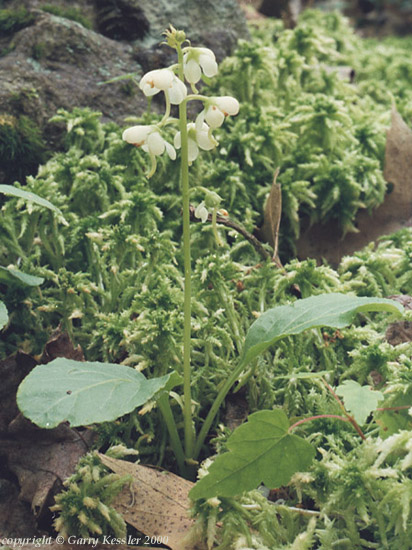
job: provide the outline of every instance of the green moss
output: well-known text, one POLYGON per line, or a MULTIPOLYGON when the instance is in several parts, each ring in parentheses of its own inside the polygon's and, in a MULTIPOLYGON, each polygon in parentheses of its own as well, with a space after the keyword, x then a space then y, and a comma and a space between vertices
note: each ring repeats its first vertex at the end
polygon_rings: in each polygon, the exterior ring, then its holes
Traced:
POLYGON ((40 7, 45 12, 61 17, 72 20, 77 22, 87 29, 92 29, 92 24, 90 20, 81 13, 80 9, 73 7, 65 8, 48 4, 46 4, 40 7))
POLYGON ((8 9, 0 9, 0 34, 8 35, 18 31, 32 24, 35 18, 33 14, 29 12, 26 8, 20 8, 16 10, 8 9))
POLYGON ((16 179, 21 180, 27 175, 35 172, 39 164, 45 160, 45 148, 42 139, 40 130, 37 125, 24 115, 18 117, 14 117, 6 114, 0 114, 0 164, 2 168, 3 176, 6 183, 11 183, 16 179))
POLYGON ((40 60, 44 58, 46 54, 47 47, 46 43, 42 42, 40 42, 34 45, 33 46, 32 51, 32 55, 33 59, 38 60, 40 60))
POLYGON ((95 453, 90 453, 81 458, 74 474, 63 483, 67 490, 56 496, 56 503, 50 510, 59 513, 59 517, 54 521, 54 526, 61 536, 76 535, 87 538, 102 535, 124 538, 126 534, 126 525, 120 514, 109 504, 127 483, 131 482, 131 476, 122 476, 109 473, 95 453))

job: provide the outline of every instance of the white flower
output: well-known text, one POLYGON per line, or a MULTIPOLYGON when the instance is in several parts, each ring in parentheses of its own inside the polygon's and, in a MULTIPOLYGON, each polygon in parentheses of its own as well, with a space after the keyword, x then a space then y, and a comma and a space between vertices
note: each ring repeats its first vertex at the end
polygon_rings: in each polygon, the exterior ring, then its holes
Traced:
POLYGON ((239 102, 234 98, 230 96, 223 96, 221 97, 212 97, 207 102, 204 110, 199 115, 201 122, 206 121, 209 126, 214 129, 221 126, 226 116, 232 115, 237 115, 239 111, 239 102))
POLYGON ((204 201, 202 201, 196 208, 194 214, 195 217, 199 219, 204 223, 207 221, 208 217, 209 214, 204 201))
MULTIPOLYGON (((202 122, 201 124, 197 123, 190 123, 187 125, 188 137, 188 159, 190 164, 197 158, 200 148, 204 150, 210 150, 214 148, 217 143, 211 135, 210 133, 210 129, 206 123, 202 122)), ((181 134, 179 131, 175 136, 174 141, 174 145, 177 150, 181 147, 181 134)))
POLYGON ((185 77, 189 83, 196 84, 200 79, 202 75, 202 71, 208 77, 212 77, 216 75, 218 71, 218 66, 213 51, 207 48, 190 48, 192 47, 186 49, 183 57, 184 71, 185 77))
POLYGON ((125 141, 138 147, 152 155, 157 156, 161 155, 166 151, 169 156, 174 161, 176 157, 176 152, 173 146, 166 141, 161 135, 158 128, 153 125, 139 125, 128 128, 124 131, 122 137, 125 141))
POLYGON ((129 143, 141 148, 150 155, 151 163, 150 171, 147 173, 147 177, 151 178, 156 171, 157 163, 156 157, 163 154, 166 151, 169 157, 174 161, 176 157, 176 152, 173 146, 165 140, 161 135, 158 127, 154 125, 139 125, 126 129, 123 133, 122 138, 129 143))
POLYGON ((185 85, 174 73, 171 69, 166 68, 151 71, 145 74, 142 78, 139 84, 140 88, 146 96, 152 96, 162 91, 168 95, 171 103, 177 105, 181 103, 188 93, 185 85))

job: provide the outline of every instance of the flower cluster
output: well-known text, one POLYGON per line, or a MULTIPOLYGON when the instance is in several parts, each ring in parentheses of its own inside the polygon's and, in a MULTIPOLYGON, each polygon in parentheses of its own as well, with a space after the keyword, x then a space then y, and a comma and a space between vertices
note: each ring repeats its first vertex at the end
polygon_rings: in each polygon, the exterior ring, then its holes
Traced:
POLYGON ((209 48, 180 47, 185 40, 184 33, 173 30, 166 32, 168 43, 180 53, 180 62, 170 67, 151 71, 144 75, 140 81, 139 86, 143 93, 149 98, 163 91, 166 104, 166 114, 158 125, 139 125, 126 129, 123 133, 123 139, 127 142, 139 147, 150 155, 152 164, 148 177, 152 176, 156 169, 156 157, 166 152, 173 161, 176 157, 176 150, 182 147, 182 133, 186 126, 182 128, 175 134, 173 145, 164 139, 162 132, 163 126, 174 119, 169 119, 170 105, 184 106, 188 100, 201 100, 205 106, 194 122, 188 122, 183 138, 187 140, 188 154, 188 161, 190 165, 198 156, 200 150, 212 150, 218 143, 212 134, 213 130, 220 127, 227 116, 237 114, 239 110, 239 103, 235 98, 227 96, 223 97, 207 97, 197 94, 194 86, 204 77, 208 78, 217 75, 218 68, 214 53, 209 48), (189 96, 185 79, 194 93, 189 96))

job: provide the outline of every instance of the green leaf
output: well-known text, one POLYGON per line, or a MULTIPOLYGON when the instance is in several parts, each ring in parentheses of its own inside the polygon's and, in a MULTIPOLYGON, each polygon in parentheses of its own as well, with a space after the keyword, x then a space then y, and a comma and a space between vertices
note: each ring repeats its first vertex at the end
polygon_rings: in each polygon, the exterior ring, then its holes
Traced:
POLYGON ((26 285, 31 286, 38 286, 44 282, 44 278, 38 277, 21 272, 17 269, 0 266, 0 281, 7 283, 15 283, 18 281, 26 285))
POLYGON ((289 305, 279 306, 263 313, 251 326, 247 334, 241 360, 242 365, 245 365, 280 339, 290 335, 299 334, 308 329, 320 327, 342 328, 350 324, 357 313, 369 311, 385 311, 393 313, 398 313, 403 311, 402 305, 393 300, 381 298, 358 297, 337 293, 329 293, 298 300, 289 305))
POLYGON ((353 380, 347 380, 337 387, 336 392, 339 396, 343 397, 343 402, 347 411, 351 413, 358 424, 363 425, 372 411, 376 409, 378 404, 384 397, 382 393, 372 389, 368 386, 362 386, 357 382, 353 380))
POLYGON ((271 489, 287 484, 294 473, 298 471, 305 471, 313 459, 315 454, 314 448, 302 438, 288 433, 289 421, 284 412, 280 410, 263 410, 250 415, 247 422, 236 429, 226 443, 230 451, 217 457, 210 467, 207 475, 196 483, 188 495, 193 499, 210 498, 215 496, 230 497, 255 488, 262 482, 271 489))
POLYGON ((91 362, 79 362, 64 358, 59 358, 47 364, 36 366, 20 385, 17 394, 17 402, 22 413, 40 427, 52 428, 67 420, 72 427, 113 420, 132 411, 154 397, 156 393, 165 388, 177 385, 181 382, 181 377, 175 372, 159 378, 146 379, 143 374, 129 367, 115 364, 91 362))
POLYGON ((401 430, 412 430, 412 419, 408 412, 412 402, 412 387, 407 384, 404 390, 394 395, 389 394, 389 398, 385 402, 380 404, 382 408, 389 407, 408 407, 400 410, 385 410, 377 412, 374 416, 375 420, 380 427, 380 436, 384 439, 401 430))
POLYGON ((7 324, 8 320, 8 314, 7 309, 5 305, 1 300, 0 303, 0 329, 1 329, 7 324))
POLYGON ((31 192, 23 190, 14 186, 1 184, 0 187, 0 193, 4 193, 6 195, 12 196, 25 199, 32 202, 36 204, 47 208, 62 216, 62 213, 59 209, 46 199, 43 198, 31 192))

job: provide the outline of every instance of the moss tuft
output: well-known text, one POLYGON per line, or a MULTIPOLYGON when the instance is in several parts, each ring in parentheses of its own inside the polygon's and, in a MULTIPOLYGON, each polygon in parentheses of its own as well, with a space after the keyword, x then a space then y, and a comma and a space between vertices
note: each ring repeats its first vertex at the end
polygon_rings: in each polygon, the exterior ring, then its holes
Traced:
POLYGON ((15 179, 22 180, 26 175, 35 173, 39 164, 45 161, 45 148, 42 139, 40 130, 37 125, 24 115, 16 117, 0 113, 0 163, 2 170, 0 175, 4 183, 12 183, 15 179))
POLYGON ((48 4, 44 4, 46 5, 41 6, 42 11, 61 17, 78 22, 80 24, 84 27, 88 29, 92 29, 92 24, 90 20, 81 13, 80 9, 73 7, 65 8, 48 4))
POLYGON ((6 35, 14 33, 30 25, 34 22, 35 16, 23 7, 15 10, 9 9, 0 9, 0 34, 4 34, 6 35))

